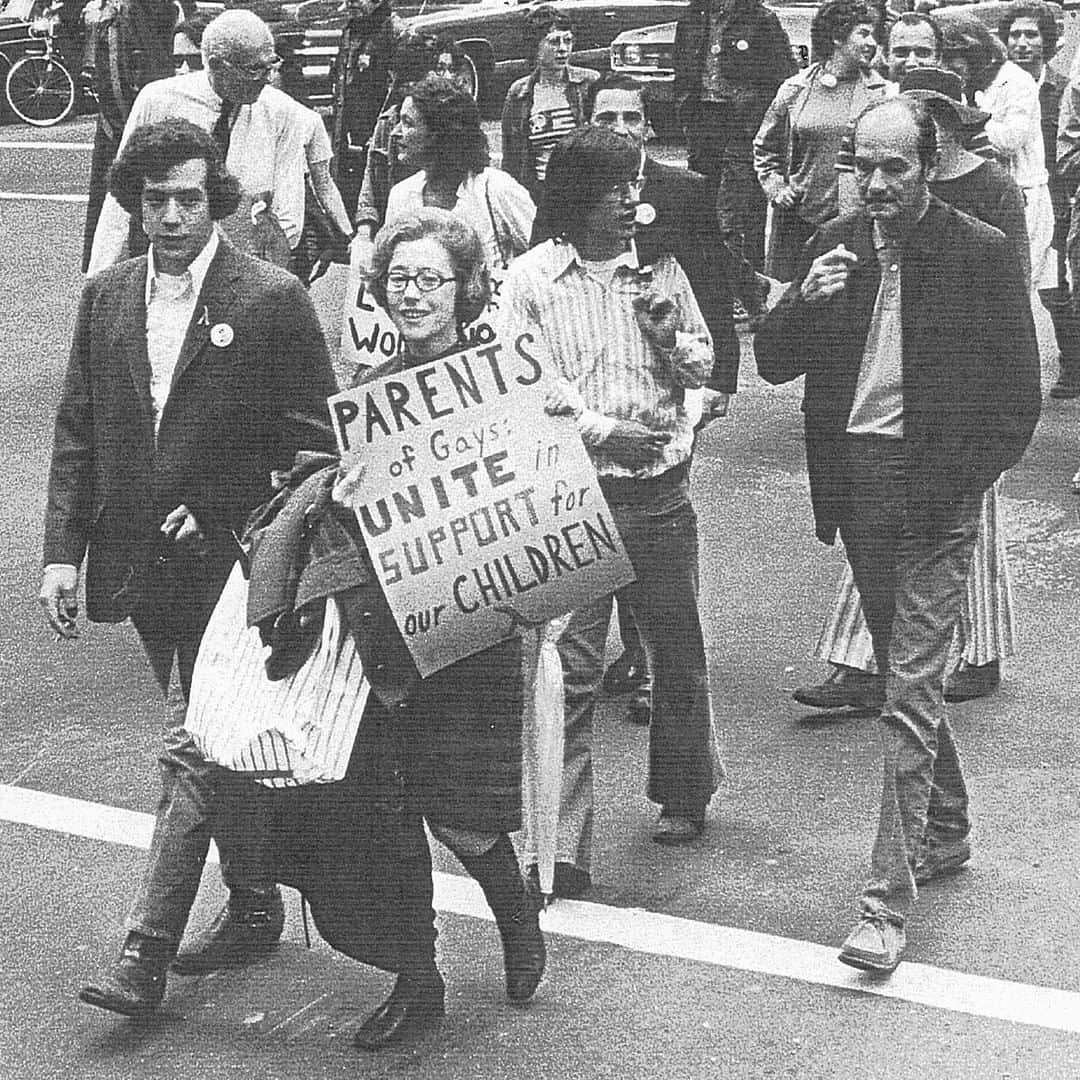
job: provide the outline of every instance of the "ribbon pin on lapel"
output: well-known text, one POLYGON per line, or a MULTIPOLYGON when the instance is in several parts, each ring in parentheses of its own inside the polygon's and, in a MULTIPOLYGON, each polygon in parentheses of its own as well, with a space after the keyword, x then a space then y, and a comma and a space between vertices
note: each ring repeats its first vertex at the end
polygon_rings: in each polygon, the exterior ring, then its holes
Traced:
POLYGON ((227 323, 218 323, 211 328, 210 335, 210 340, 213 345, 220 348, 224 348, 231 344, 234 338, 234 332, 232 327, 227 323))
POLYGON ((210 324, 208 309, 204 304, 201 316, 197 321, 197 325, 204 326, 209 326, 210 324))

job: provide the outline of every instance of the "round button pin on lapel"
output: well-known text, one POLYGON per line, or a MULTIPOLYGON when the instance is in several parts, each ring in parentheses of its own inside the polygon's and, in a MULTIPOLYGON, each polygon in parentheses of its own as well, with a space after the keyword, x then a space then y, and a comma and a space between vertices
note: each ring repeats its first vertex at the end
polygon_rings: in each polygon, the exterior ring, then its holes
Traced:
POLYGON ((220 348, 224 348, 231 344, 234 338, 234 332, 232 327, 226 323, 218 323, 211 328, 210 335, 210 340, 213 345, 220 348))
POLYGON ((643 226, 647 226, 653 223, 656 219, 657 214, 654 205, 647 203, 639 203, 635 211, 635 224, 643 226))
POLYGON ((830 89, 834 88, 839 84, 836 76, 830 72, 825 72, 821 77, 821 84, 825 87, 830 89))
POLYGON ((747 51, 749 48, 749 44, 747 40, 743 39, 739 39, 735 44, 736 49, 739 51, 747 51))

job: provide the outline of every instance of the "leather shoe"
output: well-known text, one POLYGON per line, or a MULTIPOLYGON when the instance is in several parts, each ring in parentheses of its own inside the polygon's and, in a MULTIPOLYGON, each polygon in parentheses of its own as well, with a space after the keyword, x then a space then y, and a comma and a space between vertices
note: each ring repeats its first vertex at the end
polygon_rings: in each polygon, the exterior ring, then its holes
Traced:
POLYGON ((603 679, 603 691, 609 696, 616 696, 641 689, 644 685, 648 676, 647 657, 642 649, 624 650, 624 652, 608 667, 603 679))
POLYGON ((971 857, 970 845, 965 841, 958 841, 945 844, 928 843, 916 863, 914 870, 914 877, 917 884, 921 886, 933 881, 956 875, 964 870, 971 857))
POLYGON ((688 844, 699 838, 704 829, 704 820, 691 818, 676 814, 672 814, 665 811, 661 815, 652 837, 654 842, 667 846, 678 846, 688 844))
POLYGON ((946 682, 944 688, 944 697, 947 702, 953 703, 976 699, 994 693, 1000 686, 1000 661, 996 660, 981 666, 969 665, 962 660, 954 673, 946 682))
POLYGON ((111 974, 99 983, 84 985, 77 996, 84 1003, 130 1017, 144 1017, 155 1011, 164 998, 167 971, 176 947, 136 933, 130 933, 118 961, 111 974))
POLYGON ((839 960, 847 965, 880 975, 891 974, 899 964, 902 952, 906 944, 906 937, 902 919, 890 912, 866 912, 844 942, 839 955, 839 960))
POLYGON ((539 912, 543 903, 538 886, 528 876, 525 880, 524 898, 522 905, 514 916, 497 922, 503 944, 507 996, 512 1003, 524 1003, 534 995, 543 975, 546 964, 546 946, 539 922, 539 912))
POLYGON ((353 1036, 353 1044, 360 1049, 375 1050, 416 1037, 436 1026, 445 1013, 445 985, 437 970, 418 979, 399 974, 391 994, 363 1023, 353 1036))
POLYGON ((801 704, 820 709, 856 708, 862 711, 879 711, 885 701, 885 680, 880 675, 867 673, 842 665, 833 665, 833 670, 822 683, 798 688, 792 693, 793 700, 801 704))
POLYGON ((201 935, 192 946, 180 952, 172 964, 173 971, 185 975, 200 975, 224 968, 243 966, 267 955, 278 947, 284 924, 284 910, 280 890, 275 887, 269 890, 235 890, 208 930, 201 935))
MULTIPOLYGON (((592 886, 590 873, 579 869, 571 863, 556 862, 554 869, 553 898, 576 899, 584 895, 592 886)), ((538 865, 532 864, 526 876, 530 887, 535 888, 536 895, 540 895, 539 876, 538 865)))

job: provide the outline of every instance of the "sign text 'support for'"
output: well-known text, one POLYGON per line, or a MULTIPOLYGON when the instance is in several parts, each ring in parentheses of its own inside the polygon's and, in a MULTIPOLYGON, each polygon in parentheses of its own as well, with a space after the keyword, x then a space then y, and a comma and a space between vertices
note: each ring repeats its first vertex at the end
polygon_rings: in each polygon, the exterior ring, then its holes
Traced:
POLYGON ((350 473, 349 497, 390 607, 421 671, 425 675, 501 640, 521 624, 535 625, 622 586, 634 576, 573 419, 548 416, 543 407, 551 383, 541 365, 523 346, 508 350, 495 341, 371 381, 329 399, 338 440, 350 473))

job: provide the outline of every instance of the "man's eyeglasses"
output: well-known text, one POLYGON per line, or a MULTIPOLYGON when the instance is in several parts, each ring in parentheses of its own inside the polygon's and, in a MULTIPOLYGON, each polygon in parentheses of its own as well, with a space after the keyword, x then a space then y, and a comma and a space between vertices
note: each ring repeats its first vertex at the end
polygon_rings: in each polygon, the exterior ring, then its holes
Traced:
POLYGON ((639 176, 631 180, 618 181, 612 184, 608 190, 610 194, 622 199, 639 196, 643 188, 645 181, 645 176, 639 176))
POLYGON ((420 293, 430 293, 455 280, 455 277, 445 277, 432 269, 426 268, 420 270, 413 274, 408 273, 403 270, 391 270, 384 277, 385 288, 388 293, 403 293, 410 283, 414 283, 420 293))
POLYGON ((195 71, 202 70, 204 66, 203 59, 200 53, 185 53, 173 54, 172 58, 174 68, 186 67, 189 71, 195 71))
POLYGON ((281 67, 283 59, 276 55, 272 60, 256 65, 241 65, 222 57, 221 62, 239 74, 251 80, 264 79, 268 78, 272 72, 281 67))

